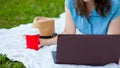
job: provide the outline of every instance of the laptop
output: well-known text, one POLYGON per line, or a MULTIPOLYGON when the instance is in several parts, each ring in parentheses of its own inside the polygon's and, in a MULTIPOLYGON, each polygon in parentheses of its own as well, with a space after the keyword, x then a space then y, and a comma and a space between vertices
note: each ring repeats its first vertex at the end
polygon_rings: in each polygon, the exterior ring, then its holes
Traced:
POLYGON ((78 35, 66 34, 68 35, 60 34, 62 35, 58 35, 57 47, 57 51, 55 52, 53 52, 53 56, 56 64, 70 64, 83 65, 100 66, 111 63, 118 63, 118 61, 120 57, 120 35, 78 35))

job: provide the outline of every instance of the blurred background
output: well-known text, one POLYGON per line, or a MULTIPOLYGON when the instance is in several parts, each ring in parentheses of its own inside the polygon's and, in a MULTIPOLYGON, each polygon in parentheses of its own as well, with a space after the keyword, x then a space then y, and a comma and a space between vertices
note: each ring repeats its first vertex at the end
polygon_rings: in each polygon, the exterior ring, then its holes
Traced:
POLYGON ((25 24, 30 23, 33 21, 34 17, 39 16, 54 17, 58 17, 60 13, 61 14, 63 11, 64 13, 64 0, 0 0, 0 28, 8 28, 6 29, 11 28, 17 26, 21 24, 25 24))

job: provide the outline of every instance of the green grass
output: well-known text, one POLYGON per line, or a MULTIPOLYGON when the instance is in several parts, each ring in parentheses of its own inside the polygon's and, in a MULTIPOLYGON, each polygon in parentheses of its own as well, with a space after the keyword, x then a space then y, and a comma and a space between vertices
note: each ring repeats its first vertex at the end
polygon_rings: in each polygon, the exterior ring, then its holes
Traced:
POLYGON ((13 61, 9 60, 6 55, 0 55, 0 68, 25 68, 23 64, 21 62, 13 61))
POLYGON ((64 12, 64 0, 0 0, 0 28, 11 28, 17 26, 21 24, 31 23, 33 21, 34 17, 39 16, 55 17, 58 17, 60 13, 64 12))
MULTIPOLYGON (((64 0, 0 0, 0 28, 10 28, 18 26, 21 24, 25 24, 30 23, 33 21, 34 17, 39 16, 54 17, 58 17, 60 13, 64 12, 64 0)), ((24 68, 23 64, 19 62, 14 62, 10 60, 5 56, 7 55, 0 55, 0 68, 24 68)))

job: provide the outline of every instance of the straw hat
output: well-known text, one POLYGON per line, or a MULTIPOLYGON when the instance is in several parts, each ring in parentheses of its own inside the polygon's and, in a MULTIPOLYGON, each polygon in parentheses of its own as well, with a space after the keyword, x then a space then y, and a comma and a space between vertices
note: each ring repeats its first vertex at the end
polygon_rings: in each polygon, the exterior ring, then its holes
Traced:
POLYGON ((42 17, 35 17, 32 25, 33 28, 38 28, 40 32, 40 37, 43 38, 51 38, 55 36, 56 36, 54 24, 54 20, 52 18, 42 17))

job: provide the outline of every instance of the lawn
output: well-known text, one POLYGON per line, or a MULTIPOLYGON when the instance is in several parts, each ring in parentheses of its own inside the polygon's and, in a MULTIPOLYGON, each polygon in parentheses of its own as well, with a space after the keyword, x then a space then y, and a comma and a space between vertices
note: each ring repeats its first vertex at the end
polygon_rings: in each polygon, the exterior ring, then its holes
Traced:
POLYGON ((64 12, 64 0, 0 0, 0 28, 11 28, 17 26, 21 24, 31 23, 33 21, 34 17, 39 16, 55 17, 58 17, 60 13, 64 12))
MULTIPOLYGON (((39 16, 54 17, 58 17, 60 13, 64 12, 64 0, 0 0, 0 28, 7 28, 7 29, 18 26, 21 24, 25 24, 30 23, 33 21, 34 17, 39 16)), ((10 60, 5 56, 7 55, 0 55, 0 68, 24 68, 23 64, 20 62, 14 62, 10 60)))
POLYGON ((21 62, 13 61, 9 60, 6 56, 7 55, 0 55, 0 68, 25 68, 25 67, 21 62))

